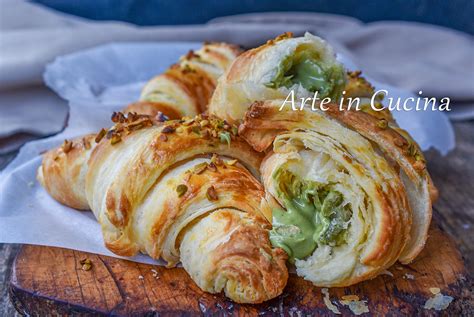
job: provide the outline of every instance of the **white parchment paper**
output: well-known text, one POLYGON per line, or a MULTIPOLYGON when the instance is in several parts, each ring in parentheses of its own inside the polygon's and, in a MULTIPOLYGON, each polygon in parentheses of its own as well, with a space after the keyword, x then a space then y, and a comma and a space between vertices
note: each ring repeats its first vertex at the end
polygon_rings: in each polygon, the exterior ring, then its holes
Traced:
MULTIPOLYGON (((48 66, 44 77, 47 84, 62 97, 69 101, 70 111, 68 125, 63 132, 53 137, 26 144, 12 163, 0 173, 0 242, 44 245, 61 247, 118 257, 104 247, 100 227, 91 212, 82 212, 63 206, 52 199, 36 180, 36 171, 41 162, 41 153, 59 145, 66 139, 97 131, 103 127, 109 127, 111 113, 138 99, 140 90, 146 80, 162 72, 190 49, 198 48, 201 43, 128 43, 107 45, 58 58, 48 66)), ((394 114, 400 126, 407 129, 424 150, 433 147, 444 154, 454 147, 454 136, 452 128, 444 113, 436 112, 413 112, 395 112, 394 114)), ((376 88, 389 90, 391 96, 405 98, 413 94, 374 81, 376 88)), ((145 256, 141 255, 130 259, 139 262, 161 264, 145 256)), ((342 57, 338 57, 350 69, 357 69, 356 65, 342 57)))

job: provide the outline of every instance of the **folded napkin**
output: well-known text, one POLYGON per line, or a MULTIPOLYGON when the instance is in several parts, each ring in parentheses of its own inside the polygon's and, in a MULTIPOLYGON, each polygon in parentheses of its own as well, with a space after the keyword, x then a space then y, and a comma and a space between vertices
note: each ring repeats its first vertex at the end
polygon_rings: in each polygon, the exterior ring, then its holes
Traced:
POLYGON ((124 41, 227 41, 250 47, 258 45, 270 38, 287 31, 300 35, 309 31, 325 38, 340 51, 357 63, 362 70, 375 79, 416 92, 422 90, 424 96, 450 97, 455 110, 450 114, 455 118, 474 118, 474 103, 473 40, 469 35, 441 27, 405 22, 380 22, 365 24, 353 18, 317 13, 259 13, 215 19, 204 25, 138 27, 127 23, 91 21, 56 12, 31 3, 13 0, 0 0, 0 7, 5 11, 0 22, 0 110, 2 114, 0 122, 0 138, 5 139, 0 144, 0 152, 14 148, 5 138, 16 141, 11 136, 17 132, 44 135, 56 133, 62 129, 67 113, 66 102, 52 94, 43 84, 42 77, 46 64, 54 60, 57 56, 106 43, 124 41))

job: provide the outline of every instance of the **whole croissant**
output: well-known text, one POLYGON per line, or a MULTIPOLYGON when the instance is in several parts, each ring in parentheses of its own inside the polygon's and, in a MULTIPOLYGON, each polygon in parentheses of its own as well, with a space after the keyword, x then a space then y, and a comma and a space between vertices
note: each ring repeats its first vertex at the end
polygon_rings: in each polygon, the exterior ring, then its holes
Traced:
POLYGON ((336 59, 331 47, 321 39, 309 34, 299 38, 286 34, 260 47, 243 53, 220 79, 208 111, 231 122, 241 122, 239 132, 256 150, 268 153, 260 168, 266 190, 280 203, 280 208, 273 210, 271 240, 274 246, 283 247, 295 265, 299 275, 319 286, 346 286, 377 276, 398 260, 404 263, 412 261, 422 249, 426 240, 436 191, 430 179, 421 150, 408 133, 397 126, 389 111, 353 110, 340 111, 338 103, 345 90, 347 95, 365 98, 373 93, 372 86, 356 73, 346 73, 343 67, 336 59), (330 98, 331 103, 325 105, 325 109, 313 107, 307 99, 316 93, 320 99, 330 98), (303 98, 304 106, 300 112, 283 103, 292 91, 298 103, 303 98))
POLYGON ((205 43, 203 47, 196 51, 191 51, 186 55, 181 57, 179 63, 173 65, 166 72, 151 79, 144 87, 139 101, 129 105, 124 109, 125 113, 132 112, 154 116, 160 112, 172 119, 179 119, 184 116, 188 116, 192 117, 198 114, 205 112, 218 79, 230 65, 237 56, 241 53, 241 49, 234 45, 225 43, 205 43))
POLYGON ((114 115, 115 126, 107 131, 66 142, 60 147, 46 153, 38 172, 38 179, 51 196, 65 205, 80 209, 91 209, 101 226, 106 247, 117 255, 132 256, 140 252, 150 255, 153 259, 163 258, 170 267, 181 261, 184 268, 201 289, 213 293, 224 291, 229 298, 240 303, 259 303, 275 297, 281 293, 287 282, 286 253, 278 248, 272 248, 268 234, 271 226, 268 220, 271 216, 271 202, 266 200, 263 188, 252 173, 257 174, 262 157, 239 137, 235 128, 214 117, 200 116, 187 120, 156 122, 149 117, 131 114, 127 117, 119 113, 114 115))

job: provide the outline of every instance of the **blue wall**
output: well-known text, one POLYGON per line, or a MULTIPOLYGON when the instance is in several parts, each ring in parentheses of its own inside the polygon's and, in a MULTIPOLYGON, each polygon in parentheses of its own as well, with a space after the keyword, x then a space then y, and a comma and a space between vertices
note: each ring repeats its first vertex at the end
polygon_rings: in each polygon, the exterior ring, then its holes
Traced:
POLYGON ((474 34, 474 0, 371 0, 367 1, 357 0, 336 1, 332 0, 296 0, 292 1, 276 0, 241 0, 237 1, 215 0, 170 0, 166 1, 162 0, 34 0, 37 2, 61 11, 96 20, 118 20, 125 21, 140 25, 166 25, 203 23, 215 17, 244 13, 268 11, 298 11, 331 13, 352 16, 366 22, 382 20, 398 20, 415 21, 440 25, 474 34))

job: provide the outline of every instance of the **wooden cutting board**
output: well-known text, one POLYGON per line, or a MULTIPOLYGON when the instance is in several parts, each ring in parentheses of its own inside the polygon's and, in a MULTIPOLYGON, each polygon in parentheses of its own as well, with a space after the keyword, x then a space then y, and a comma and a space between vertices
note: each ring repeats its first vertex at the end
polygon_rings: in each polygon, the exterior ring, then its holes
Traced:
MULTIPOLYGON (((59 248, 27 245, 23 247, 15 260, 10 285, 10 293, 13 304, 19 311, 28 315, 77 314, 138 315, 146 314, 175 315, 201 314, 206 315, 291 315, 295 316, 318 315, 335 315, 324 305, 322 290, 292 274, 283 295, 271 301, 258 305, 241 305, 233 303, 221 295, 214 295, 202 292, 181 268, 167 269, 162 267, 136 263, 105 256, 59 248), (92 270, 82 271, 80 261, 86 258, 92 261, 92 270)), ((472 296, 469 289, 472 285, 460 254, 451 239, 437 227, 432 226, 426 248, 413 264, 406 266, 396 265, 389 270, 393 276, 387 275, 351 287, 329 289, 329 297, 343 315, 352 315, 350 308, 340 303, 343 295, 356 295, 366 302, 370 312, 364 315, 460 315, 473 315, 472 296), (429 288, 439 288, 442 294, 455 298, 444 311, 426 310, 423 305, 433 295, 429 288)))

